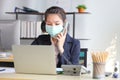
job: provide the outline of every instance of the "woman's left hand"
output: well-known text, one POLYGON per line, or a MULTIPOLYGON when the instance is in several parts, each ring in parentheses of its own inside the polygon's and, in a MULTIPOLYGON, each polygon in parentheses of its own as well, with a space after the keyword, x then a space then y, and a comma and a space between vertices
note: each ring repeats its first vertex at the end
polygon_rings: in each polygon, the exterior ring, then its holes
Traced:
POLYGON ((57 41, 56 45, 58 49, 58 50, 60 53, 61 55, 64 51, 64 48, 63 48, 66 37, 67 31, 68 30, 64 29, 64 32, 59 33, 56 37, 57 41))

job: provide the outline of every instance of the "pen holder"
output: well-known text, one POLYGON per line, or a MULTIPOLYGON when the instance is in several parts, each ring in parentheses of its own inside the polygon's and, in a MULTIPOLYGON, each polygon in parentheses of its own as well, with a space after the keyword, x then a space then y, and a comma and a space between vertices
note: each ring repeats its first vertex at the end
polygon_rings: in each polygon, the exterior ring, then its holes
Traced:
POLYGON ((105 66, 106 60, 108 56, 109 53, 105 51, 101 52, 92 52, 93 68, 93 78, 100 79, 105 77, 105 66))
POLYGON ((104 78, 105 76, 105 63, 99 62, 95 63, 93 63, 93 78, 98 79, 104 78))

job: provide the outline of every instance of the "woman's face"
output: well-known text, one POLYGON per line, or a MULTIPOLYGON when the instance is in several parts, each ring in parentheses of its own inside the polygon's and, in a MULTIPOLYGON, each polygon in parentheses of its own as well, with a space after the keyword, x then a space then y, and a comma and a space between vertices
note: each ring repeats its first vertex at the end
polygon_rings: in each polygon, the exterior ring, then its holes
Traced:
POLYGON ((46 23, 46 24, 52 26, 63 25, 63 20, 57 15, 59 14, 50 14, 47 16, 46 23))

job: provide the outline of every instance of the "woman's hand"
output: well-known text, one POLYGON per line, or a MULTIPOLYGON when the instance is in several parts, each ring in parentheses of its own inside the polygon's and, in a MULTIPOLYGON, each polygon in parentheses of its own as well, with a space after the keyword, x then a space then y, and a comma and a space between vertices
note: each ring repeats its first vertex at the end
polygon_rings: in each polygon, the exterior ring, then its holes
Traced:
POLYGON ((57 39, 56 46, 60 54, 62 54, 64 52, 64 48, 63 48, 66 37, 67 31, 68 30, 64 29, 64 32, 59 33, 55 38, 57 39))

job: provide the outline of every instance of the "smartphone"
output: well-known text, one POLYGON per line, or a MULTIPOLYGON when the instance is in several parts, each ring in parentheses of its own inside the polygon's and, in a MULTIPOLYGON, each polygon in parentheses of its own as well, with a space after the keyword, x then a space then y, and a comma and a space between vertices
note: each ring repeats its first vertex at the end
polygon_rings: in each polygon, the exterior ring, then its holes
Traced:
POLYGON ((67 30, 69 23, 67 21, 65 22, 63 27, 64 27, 62 31, 64 34, 65 28, 67 30))

